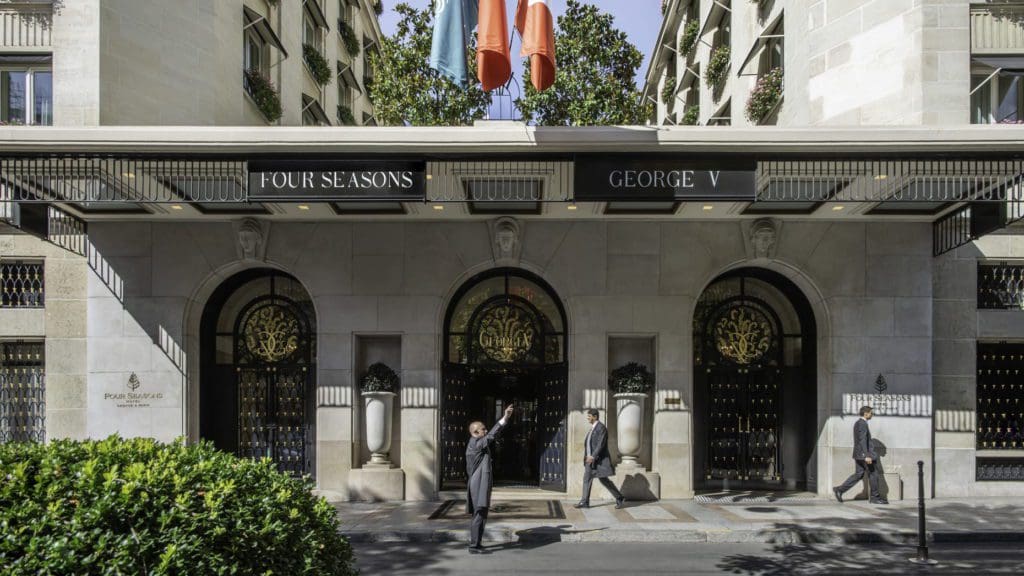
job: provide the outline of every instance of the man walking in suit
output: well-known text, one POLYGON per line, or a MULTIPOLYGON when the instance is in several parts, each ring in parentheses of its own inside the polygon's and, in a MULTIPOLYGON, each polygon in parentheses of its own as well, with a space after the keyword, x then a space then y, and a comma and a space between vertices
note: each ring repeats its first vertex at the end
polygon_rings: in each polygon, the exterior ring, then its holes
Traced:
POLYGON ((616 503, 615 508, 622 509, 625 499, 609 478, 614 475, 614 468, 611 463, 607 447, 607 427, 599 421, 599 412, 595 409, 588 409, 586 416, 591 428, 584 439, 585 449, 585 464, 582 499, 574 507, 579 508, 588 508, 592 482, 596 477, 615 499, 616 503))
POLYGON ((492 490, 492 464, 488 446, 503 430, 513 411, 513 406, 509 405, 505 408, 504 415, 489 433, 481 421, 472 422, 469 427, 470 437, 466 452, 467 476, 467 513, 472 515, 469 550, 470 553, 479 553, 484 549, 481 544, 489 509, 492 490))
POLYGON ((878 457, 872 448, 871 441, 871 434, 869 429, 868 422, 872 417, 872 407, 864 406, 859 410, 860 416, 854 426, 854 438, 853 457, 857 470, 841 485, 832 489, 839 503, 843 502, 842 494, 861 481, 867 472, 870 488, 870 503, 877 504, 889 504, 888 500, 881 496, 879 492, 879 482, 877 466, 878 457))

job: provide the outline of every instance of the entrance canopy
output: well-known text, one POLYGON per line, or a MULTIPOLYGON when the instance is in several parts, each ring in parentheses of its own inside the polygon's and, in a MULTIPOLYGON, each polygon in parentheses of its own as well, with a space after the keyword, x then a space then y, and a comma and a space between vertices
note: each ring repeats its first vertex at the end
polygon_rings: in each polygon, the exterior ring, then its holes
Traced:
POLYGON ((1016 127, 790 129, 707 127, 534 127, 508 122, 483 122, 474 127, 442 128, 209 128, 177 127, 45 128, 0 128, 0 218, 24 228, 47 220, 47 206, 78 220, 202 218, 205 214, 301 218, 373 217, 450 219, 499 214, 523 214, 563 219, 599 216, 704 219, 794 215, 802 218, 934 221, 936 255, 1024 217, 1021 182, 1024 166, 1024 140, 1016 127))

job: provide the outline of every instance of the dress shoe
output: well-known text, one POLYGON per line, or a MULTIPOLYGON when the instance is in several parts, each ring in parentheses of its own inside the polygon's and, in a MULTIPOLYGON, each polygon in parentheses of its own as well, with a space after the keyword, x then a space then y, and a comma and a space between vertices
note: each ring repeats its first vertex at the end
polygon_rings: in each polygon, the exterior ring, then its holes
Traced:
POLYGON ((883 498, 879 499, 869 500, 869 503, 874 504, 884 505, 888 505, 889 503, 888 499, 883 498))
POLYGON ((619 497, 621 498, 616 499, 615 509, 621 509, 624 507, 624 503, 625 501, 624 497, 619 497))
POLYGON ((579 509, 585 508, 589 508, 590 506, 588 502, 584 502, 580 501, 572 507, 579 509))
POLYGON ((833 492, 835 496, 838 503, 843 503, 843 501, 842 492, 837 488, 833 488, 833 492))
POLYGON ((468 548, 468 552, 471 554, 479 554, 483 552, 483 550, 482 546, 476 545, 470 545, 468 548))

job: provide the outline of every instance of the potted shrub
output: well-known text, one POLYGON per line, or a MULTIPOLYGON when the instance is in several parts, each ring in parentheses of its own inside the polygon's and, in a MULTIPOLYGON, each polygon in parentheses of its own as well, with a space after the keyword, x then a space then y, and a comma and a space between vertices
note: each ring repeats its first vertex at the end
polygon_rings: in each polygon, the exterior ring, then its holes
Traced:
POLYGON ((616 428, 618 448, 621 458, 621 464, 628 466, 639 466, 637 461, 642 446, 644 403, 654 384, 654 376, 644 365, 631 362, 612 370, 609 380, 609 388, 616 402, 617 424, 616 428))
POLYGON ((661 94, 662 101, 665 105, 670 107, 674 99, 677 85, 675 76, 668 76, 665 80, 661 94))
POLYGON ((687 107, 680 123, 683 125, 696 125, 699 118, 699 105, 693 105, 688 107, 687 107))
POLYGON ((344 44, 349 55, 354 58, 358 56, 360 52, 360 44, 355 32, 351 25, 347 22, 343 20, 339 20, 338 24, 339 28, 339 34, 344 44))
POLYGON ((692 18, 686 25, 682 36, 680 40, 679 46, 681 54, 688 54, 696 44, 700 29, 699 20, 696 18, 692 18))
POLYGON ((303 44, 303 54, 304 60, 315 81, 322 86, 327 84, 330 80, 332 76, 330 65, 320 52, 313 45, 307 44, 303 44))
POLYGON ((360 382, 360 388, 364 402, 365 431, 368 447, 371 453, 371 460, 368 464, 390 466, 389 453, 391 441, 391 417, 396 389, 399 383, 399 376, 387 365, 378 362, 370 366, 360 382))
POLYGON ((271 122, 277 121, 282 115, 281 101, 278 92, 269 79, 257 70, 253 69, 244 70, 245 86, 246 90, 266 119, 271 122))
POLYGON ((757 123, 764 119, 781 101, 783 93, 783 82, 784 76, 782 68, 776 67, 759 78, 747 101, 745 110, 746 116, 750 121, 757 123))
POLYGON ((715 93, 719 92, 727 76, 727 73, 730 65, 731 51, 729 45, 722 45, 713 50, 708 63, 705 78, 707 84, 715 93))

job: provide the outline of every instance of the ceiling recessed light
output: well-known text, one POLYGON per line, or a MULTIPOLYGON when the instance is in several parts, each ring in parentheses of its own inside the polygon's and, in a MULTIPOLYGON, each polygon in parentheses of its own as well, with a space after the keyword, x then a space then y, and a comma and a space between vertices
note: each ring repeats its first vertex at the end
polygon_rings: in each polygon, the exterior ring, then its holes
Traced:
POLYGON ((426 174, 426 180, 432 180, 432 174, 426 174))
POLYGON ((434 206, 433 204, 433 209, 438 211, 442 211, 444 210, 444 206, 440 204, 435 204, 434 206))
POLYGON ((299 210, 306 211, 310 210, 310 207, 309 206, 304 204, 299 204, 301 205, 297 205, 297 207, 299 210))
POLYGON ((879 175, 875 175, 874 178, 876 180, 883 180, 888 178, 887 174, 877 174, 879 175))
POLYGON ((574 211, 578 209, 577 205, 574 203, 572 203, 567 206, 568 211, 569 210, 574 211))
POLYGON ((174 204, 169 207, 173 210, 183 210, 183 206, 182 205, 174 204))
POLYGON ((705 211, 709 211, 713 210, 714 206, 712 205, 703 205, 702 208, 705 211))
POLYGON ((834 211, 840 211, 844 210, 845 207, 842 205, 835 205, 837 206, 833 206, 832 209, 834 211))
POLYGON ((131 179, 131 178, 135 178, 135 174, 131 172, 123 172, 122 175, 123 177, 131 179))

